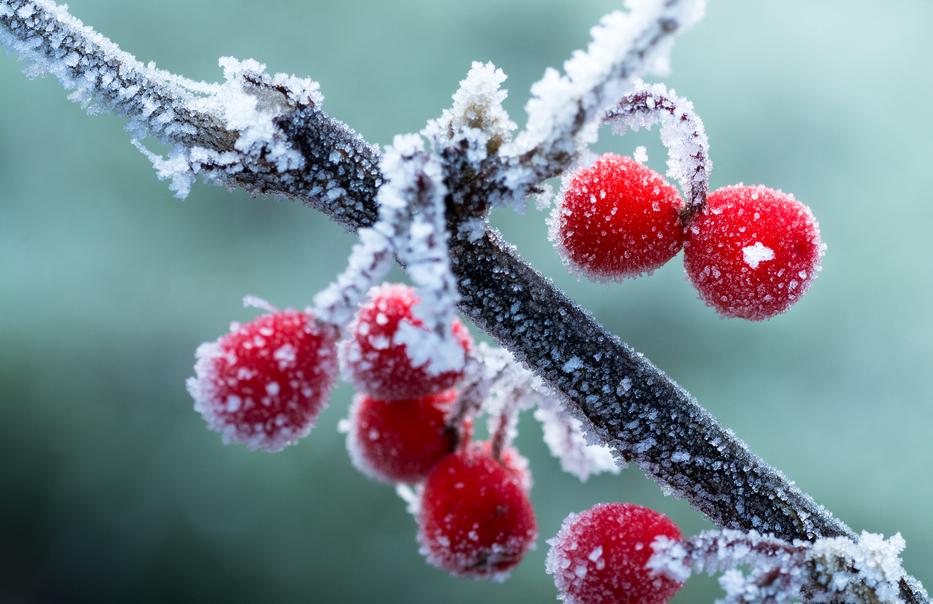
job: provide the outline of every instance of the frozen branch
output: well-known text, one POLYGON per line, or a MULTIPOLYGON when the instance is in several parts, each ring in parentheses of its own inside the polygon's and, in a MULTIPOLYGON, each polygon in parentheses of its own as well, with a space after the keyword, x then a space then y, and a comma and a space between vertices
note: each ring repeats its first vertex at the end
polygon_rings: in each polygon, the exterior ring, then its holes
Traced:
POLYGON ((580 150, 593 141, 605 112, 633 87, 638 79, 651 72, 666 71, 668 56, 675 35, 693 26, 705 12, 705 0, 627 0, 628 12, 612 12, 591 30, 592 40, 586 51, 578 51, 564 64, 565 75, 548 68, 543 78, 532 86, 532 99, 527 103, 528 126, 505 151, 515 164, 506 177, 510 187, 524 197, 542 181, 558 175, 573 163, 580 150))
POLYGON ((346 325, 354 315, 364 296, 386 276, 398 257, 404 259, 410 256, 408 248, 409 230, 414 230, 413 220, 423 218, 413 215, 415 208, 435 205, 438 197, 443 198, 443 192, 434 190, 434 183, 439 177, 435 174, 427 174, 429 167, 435 172, 440 172, 436 166, 430 165, 419 136, 396 136, 393 146, 388 147, 380 163, 380 170, 385 174, 393 174, 377 191, 378 218, 375 224, 357 229, 359 241, 353 246, 346 269, 326 288, 315 296, 314 309, 317 316, 338 326, 346 325))
POLYGON ((906 574, 899 559, 906 543, 899 534, 887 540, 880 535, 864 532, 857 538, 841 537, 823 537, 812 542, 799 540, 789 541, 757 533, 725 530, 705 532, 682 541, 674 541, 662 537, 652 545, 654 553, 647 566, 655 572, 683 582, 693 573, 721 574, 720 583, 726 593, 719 604, 775 604, 787 602, 825 602, 853 604, 890 604, 901 602, 901 584, 906 574))
POLYGON ((145 65, 69 14, 65 7, 48 0, 0 0, 0 41, 30 65, 26 72, 32 76, 48 73, 55 76, 76 100, 93 112, 109 111, 125 117, 133 138, 151 136, 174 147, 173 156, 157 165, 161 173, 177 183, 176 192, 183 193, 195 173, 257 193, 273 192, 301 200, 351 228, 375 221, 376 207, 370 193, 381 184, 377 150, 357 137, 348 127, 320 112, 321 96, 313 82, 282 75, 267 76, 259 63, 223 60, 227 79, 223 85, 193 82, 158 69, 151 63, 145 65), (297 153, 279 137, 289 133, 276 124, 286 116, 299 117, 303 126, 316 134, 302 141, 297 153), (346 164, 354 166, 351 173, 344 169, 346 164), (294 165, 302 157, 307 165, 294 165))
POLYGON ((518 412, 534 409, 534 415, 542 424, 544 440, 552 455, 558 459, 562 469, 584 481, 590 476, 605 472, 618 473, 622 466, 613 457, 611 451, 592 434, 587 435, 581 420, 569 414, 561 396, 550 389, 542 380, 516 361, 513 355, 504 349, 481 343, 471 355, 467 377, 463 382, 460 406, 473 411, 458 410, 457 415, 474 414, 482 408, 489 416, 489 433, 500 441, 498 449, 512 440, 518 412))
MULTIPOLYGON (((609 332, 524 261, 483 219, 492 202, 522 199, 544 179, 560 174, 592 136, 605 114, 662 57, 674 34, 694 22, 703 6, 701 0, 638 0, 629 14, 613 14, 594 30, 593 44, 566 64, 567 76, 551 72, 534 88, 527 129, 513 143, 508 141, 506 123, 496 111, 493 121, 463 122, 487 135, 484 153, 476 154, 478 138, 457 138, 465 129, 450 132, 453 143, 434 150, 442 163, 450 268, 457 281, 460 310, 563 398, 567 410, 623 460, 636 464, 672 494, 682 497, 723 528, 774 534, 779 539, 812 541, 826 536, 856 540, 853 531, 752 452, 661 370, 609 332), (502 137, 489 136, 489 124, 497 124, 502 137)), ((0 41, 34 65, 30 72, 50 72, 91 109, 112 111, 127 117, 133 137, 153 136, 176 147, 171 156, 156 165, 183 190, 191 173, 256 193, 274 193, 301 201, 356 231, 374 226, 379 215, 380 188, 385 179, 378 150, 320 109, 321 98, 313 82, 265 73, 259 63, 227 61, 224 84, 197 84, 140 63, 48 0, 0 0, 0 41)), ((918 583, 905 576, 898 584, 906 602, 929 602, 918 583)), ((500 99, 496 88, 474 87, 477 99, 500 99)))

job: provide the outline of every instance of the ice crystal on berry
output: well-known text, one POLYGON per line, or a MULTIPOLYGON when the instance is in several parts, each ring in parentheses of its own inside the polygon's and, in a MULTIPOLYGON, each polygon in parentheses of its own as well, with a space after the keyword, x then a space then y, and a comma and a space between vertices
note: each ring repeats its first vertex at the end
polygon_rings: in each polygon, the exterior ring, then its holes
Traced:
POLYGON ((241 442, 249 448, 276 452, 308 434, 326 403, 337 373, 336 332, 332 326, 320 323, 313 315, 297 311, 282 311, 263 316, 248 323, 233 325, 231 331, 214 342, 204 344, 197 349, 196 375, 188 380, 188 389, 195 401, 195 408, 204 418, 211 429, 220 433, 225 442, 241 442))
POLYGON ((469 333, 458 319, 454 319, 449 328, 457 340, 460 351, 459 358, 441 367, 440 372, 431 368, 432 350, 411 346, 411 342, 418 342, 418 336, 410 332, 426 331, 421 322, 412 312, 419 298, 412 288, 397 284, 386 284, 371 290, 369 301, 361 308, 351 327, 351 334, 341 347, 342 360, 349 380, 362 391, 384 400, 418 398, 452 387, 462 377, 466 353, 472 345, 469 333))

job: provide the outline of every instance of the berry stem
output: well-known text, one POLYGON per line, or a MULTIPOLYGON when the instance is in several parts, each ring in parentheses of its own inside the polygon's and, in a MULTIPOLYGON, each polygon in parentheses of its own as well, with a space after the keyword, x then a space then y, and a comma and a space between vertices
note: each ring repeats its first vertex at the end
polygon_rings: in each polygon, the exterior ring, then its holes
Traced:
POLYGON ((495 428, 491 436, 491 448, 493 457, 498 460, 501 460, 501 453, 510 445, 515 432, 515 425, 517 421, 518 410, 519 404, 528 393, 526 386, 515 386, 509 393, 496 421, 495 428))
POLYGON ((467 356, 464 377, 458 386, 460 393, 446 421, 448 431, 454 436, 455 448, 463 441, 466 422, 477 414, 481 409, 491 386, 504 372, 505 368, 500 369, 494 376, 488 378, 485 374, 483 361, 475 351, 471 351, 467 356))
POLYGON ((494 459, 501 461, 501 456, 506 444, 510 421, 507 413, 503 412, 498 418, 496 428, 491 439, 491 451, 494 459))
POLYGON ((673 95, 662 85, 656 84, 642 88, 626 96, 613 108, 605 114, 604 122, 614 124, 619 134, 630 128, 648 127, 655 122, 661 122, 662 139, 668 149, 669 157, 670 175, 677 178, 687 199, 681 214, 682 222, 685 228, 706 203, 712 165, 709 159, 709 144, 703 123, 688 100, 673 95))

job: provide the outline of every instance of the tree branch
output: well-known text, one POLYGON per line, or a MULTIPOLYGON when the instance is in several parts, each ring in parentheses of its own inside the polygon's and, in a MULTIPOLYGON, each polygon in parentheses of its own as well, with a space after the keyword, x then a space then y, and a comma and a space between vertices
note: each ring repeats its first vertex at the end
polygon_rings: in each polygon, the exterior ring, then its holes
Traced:
MULTIPOLYGON (((571 119, 529 119, 530 124, 547 124, 517 139, 512 155, 505 151, 483 161, 479 170, 446 170, 451 265, 460 291, 460 310, 563 396, 568 409, 627 461, 635 463, 672 493, 685 499, 721 527, 770 533, 787 540, 836 536, 855 537, 852 530, 754 454, 662 371, 607 330, 521 259, 493 228, 480 233, 458 230, 465 207, 470 218, 482 217, 491 200, 524 195, 544 178, 558 174, 571 163, 589 126, 599 121, 623 83, 642 74, 637 65, 680 28, 681 0, 657 0, 659 10, 637 40, 634 51, 612 65, 601 81, 580 89, 571 119)), ((42 71, 54 74, 86 104, 126 115, 135 134, 147 133, 179 147, 178 156, 192 172, 257 193, 273 193, 300 200, 353 230, 372 226, 378 215, 376 196, 383 182, 378 151, 347 126, 323 113, 314 84, 265 74, 257 63, 230 72, 224 85, 197 84, 140 63, 48 0, 0 0, 0 40, 42 71), (240 125, 226 100, 229 93, 253 98, 254 114, 275 126, 272 136, 259 142, 250 128, 240 125)), ((921 586, 909 578, 902 582, 902 597, 909 602, 929 602, 921 586)))

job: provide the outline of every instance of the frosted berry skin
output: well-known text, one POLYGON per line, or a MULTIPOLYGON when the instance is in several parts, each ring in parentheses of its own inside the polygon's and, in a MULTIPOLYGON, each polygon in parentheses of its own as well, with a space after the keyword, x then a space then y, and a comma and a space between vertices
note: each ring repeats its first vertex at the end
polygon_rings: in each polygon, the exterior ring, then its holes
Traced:
MULTIPOLYGON (((396 341, 402 327, 425 329, 421 321, 413 315, 412 308, 419 300, 413 288, 399 284, 385 284, 372 290, 368 301, 360 310, 351 328, 351 335, 342 346, 342 359, 348 378, 358 390, 383 400, 416 399, 454 387, 463 375, 463 369, 433 372, 429 369, 427 360, 417 364, 412 362, 406 343, 396 341)), ((468 330, 455 318, 450 329, 466 355, 473 346, 468 330)), ((415 351, 420 357, 425 351, 415 351)))
POLYGON ((662 604, 668 602, 682 585, 665 576, 655 574, 646 566, 653 553, 651 545, 660 536, 680 541, 683 537, 677 526, 664 515, 644 507, 627 503, 597 504, 585 512, 568 516, 556 537, 548 541, 551 547, 547 556, 547 572, 553 575, 560 599, 567 604, 662 604))
POLYGON ((818 270, 824 249, 817 222, 809 208, 788 194, 761 186, 736 185, 719 189, 709 195, 707 204, 687 228, 684 259, 686 271, 703 301, 724 316, 756 320, 768 319, 788 309, 805 293, 818 270))
POLYGON ((336 329, 320 322, 309 313, 287 310, 264 315, 248 323, 232 325, 231 331, 214 342, 201 345, 196 354, 195 377, 188 379, 188 389, 195 401, 195 408, 204 418, 211 429, 220 433, 225 443, 240 442, 249 448, 275 452, 308 434, 326 403, 337 374, 336 329))
POLYGON ((493 458, 489 442, 474 442, 443 459, 430 473, 424 485, 418 519, 421 548, 429 563, 454 575, 493 580, 504 580, 535 542, 537 535, 536 519, 528 493, 530 482, 526 460, 513 450, 507 449, 500 460, 493 458))
POLYGON ((551 219, 551 236, 562 256, 570 266, 595 279, 617 279, 641 275, 661 267, 678 253, 683 243, 683 229, 680 216, 684 203, 677 190, 660 175, 630 158, 606 153, 591 166, 578 170, 571 178, 551 219))
POLYGON ((365 474, 383 482, 418 482, 424 479, 432 468, 443 458, 454 451, 462 437, 457 430, 448 428, 446 418, 451 407, 457 399, 457 392, 453 389, 418 399, 386 401, 363 394, 357 395, 351 407, 347 445, 353 465, 365 474))

